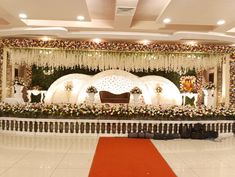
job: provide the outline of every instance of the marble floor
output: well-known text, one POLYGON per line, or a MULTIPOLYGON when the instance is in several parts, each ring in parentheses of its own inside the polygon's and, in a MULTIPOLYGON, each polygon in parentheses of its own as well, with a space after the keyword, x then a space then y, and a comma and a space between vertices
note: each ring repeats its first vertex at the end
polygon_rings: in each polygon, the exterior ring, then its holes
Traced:
MULTIPOLYGON (((49 136, 29 136, 4 134, 0 133, 0 177, 66 177, 87 177, 88 175, 92 160, 96 147, 98 141, 98 137, 89 137, 49 136)), ((182 139, 165 141, 153 140, 152 142, 157 148, 171 167, 179 177, 235 177, 235 136, 227 136, 229 137, 219 138, 213 141, 211 140, 184 140, 182 139)))

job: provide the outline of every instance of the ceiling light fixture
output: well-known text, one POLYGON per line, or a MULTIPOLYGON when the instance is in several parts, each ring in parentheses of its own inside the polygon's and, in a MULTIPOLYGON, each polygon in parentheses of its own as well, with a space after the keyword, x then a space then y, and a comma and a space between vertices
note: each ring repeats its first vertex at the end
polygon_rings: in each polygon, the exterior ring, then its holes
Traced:
POLYGON ((165 18, 163 21, 163 23, 167 24, 171 22, 171 19, 169 18, 165 18))
POLYGON ((96 43, 100 43, 101 41, 101 39, 97 38, 93 39, 92 41, 96 43))
POLYGON ((189 41, 185 43, 188 45, 195 46, 197 45, 197 42, 195 41, 189 41))
POLYGON ((143 40, 139 42, 144 45, 147 45, 151 42, 148 40, 143 40))
POLYGON ((46 41, 48 41, 52 39, 46 36, 45 36, 41 38, 41 40, 46 41))
POLYGON ((225 20, 219 20, 217 23, 217 25, 221 25, 225 24, 225 20))
POLYGON ((86 18, 83 16, 77 16, 77 20, 82 21, 86 18))
POLYGON ((20 13, 19 16, 19 18, 24 19, 28 18, 27 17, 27 15, 23 13, 20 13))

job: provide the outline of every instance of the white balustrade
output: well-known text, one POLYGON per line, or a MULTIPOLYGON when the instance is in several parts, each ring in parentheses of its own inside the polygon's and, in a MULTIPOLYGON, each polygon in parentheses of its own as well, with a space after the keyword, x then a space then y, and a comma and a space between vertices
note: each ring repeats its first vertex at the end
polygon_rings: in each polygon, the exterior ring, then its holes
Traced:
POLYGON ((138 120, 105 120, 73 119, 61 119, 23 118, 0 117, 0 132, 15 132, 28 134, 57 134, 55 135, 63 134, 86 135, 95 135, 122 136, 126 136, 130 132, 137 132, 144 129, 153 133, 156 129, 158 133, 176 134, 180 133, 180 126, 185 126, 190 127, 197 123, 202 123, 205 127, 206 130, 214 130, 219 132, 219 134, 232 133, 233 129, 234 129, 235 121, 229 120, 207 121, 160 121, 138 120))

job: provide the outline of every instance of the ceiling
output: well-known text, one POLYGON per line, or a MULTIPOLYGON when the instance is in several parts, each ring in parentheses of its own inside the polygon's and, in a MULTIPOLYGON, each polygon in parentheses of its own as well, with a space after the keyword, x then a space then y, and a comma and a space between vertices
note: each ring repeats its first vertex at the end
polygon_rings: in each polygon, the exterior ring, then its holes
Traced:
POLYGON ((136 41, 140 40, 163 41, 188 41, 192 40, 231 44, 235 44, 235 15, 234 11, 235 5, 235 0, 42 0, 38 1, 34 0, 0 0, 0 37, 37 37, 48 36, 52 38, 81 39, 85 39, 100 38, 106 40, 127 40, 136 41), (19 13, 27 13, 27 19, 19 19, 19 13), (77 15, 81 15, 85 17, 85 21, 77 21, 77 15), (225 25, 217 25, 217 20, 225 20, 225 25), (167 24, 163 23, 164 18, 170 18, 171 22, 167 24))

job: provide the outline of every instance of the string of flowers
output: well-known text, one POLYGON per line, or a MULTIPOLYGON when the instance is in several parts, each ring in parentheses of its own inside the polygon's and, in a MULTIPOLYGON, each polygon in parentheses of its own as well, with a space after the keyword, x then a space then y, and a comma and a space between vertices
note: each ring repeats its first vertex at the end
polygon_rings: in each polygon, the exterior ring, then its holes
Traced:
POLYGON ((93 105, 85 104, 45 104, 39 103, 19 105, 12 105, 5 103, 0 103, 0 116, 18 117, 33 118, 66 118, 89 119, 124 119, 128 120, 132 119, 153 120, 225 120, 235 120, 235 106, 227 108, 223 107, 214 108, 212 109, 204 107, 180 106, 174 106, 166 108, 159 106, 148 105, 138 106, 133 106, 121 104, 110 105, 108 104, 91 104, 93 105))
POLYGON ((89 41, 67 40, 55 40, 45 41, 33 39, 24 39, 18 38, 20 39, 9 38, 11 39, 4 39, 0 40, 0 46, 23 48, 37 47, 38 48, 58 48, 72 50, 93 50, 124 51, 136 51, 142 52, 140 51, 149 52, 164 52, 168 53, 175 52, 198 52, 211 53, 230 54, 235 52, 234 48, 230 46, 211 44, 206 44, 190 45, 184 44, 177 42, 172 43, 154 42, 148 45, 132 42, 123 42, 125 41, 117 42, 103 42, 97 43, 89 41))

